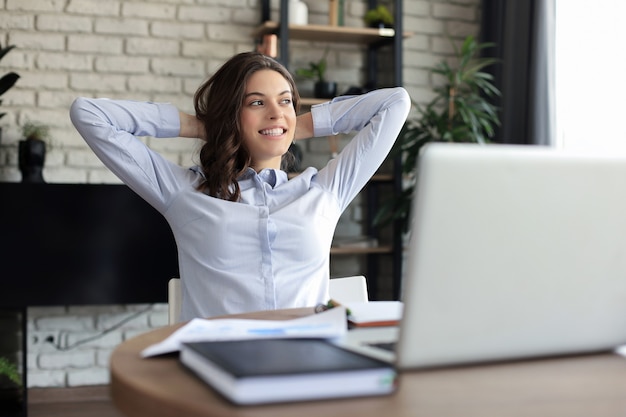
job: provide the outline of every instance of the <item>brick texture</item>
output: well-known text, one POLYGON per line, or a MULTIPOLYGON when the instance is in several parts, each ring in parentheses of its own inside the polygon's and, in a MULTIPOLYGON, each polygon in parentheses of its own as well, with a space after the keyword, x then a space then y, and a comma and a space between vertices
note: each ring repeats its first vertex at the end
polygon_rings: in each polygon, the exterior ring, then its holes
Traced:
MULTIPOLYGON (((137 0, 130 2, 115 0, 0 0, 0 45, 15 44, 16 48, 0 61, 0 75, 13 70, 22 75, 17 85, 3 96, 2 111, 8 113, 0 122, 3 132, 0 148, 0 181, 16 182, 21 179, 17 164, 17 143, 20 139, 19 127, 28 119, 49 124, 55 145, 48 154, 44 177, 49 182, 112 183, 119 182, 91 153, 69 122, 68 108, 76 96, 98 96, 172 102, 185 111, 192 111, 192 95, 199 84, 226 59, 235 53, 255 48, 250 33, 260 16, 259 0, 137 0)), ((120 329, 69 350, 58 350, 84 339, 94 337, 117 321, 145 306, 113 306, 76 309, 72 307, 29 309, 29 386, 71 386, 108 383, 107 358, 116 342, 167 323, 166 307, 157 304, 120 329)), ((480 0, 404 0, 404 29, 413 35, 404 41, 404 84, 415 101, 424 103, 430 99, 433 80, 427 68, 451 54, 448 35, 457 40, 479 31, 480 0)), ((362 47, 337 43, 330 50, 328 75, 338 81, 340 92, 361 81, 365 72, 362 47)), ((196 147, 194 141, 147 141, 172 160, 189 166, 196 147)), ((322 54, 324 45, 293 43, 291 68, 299 68, 322 54)), ((328 160, 329 150, 326 138, 305 143, 304 164, 320 166, 328 160)), ((358 258, 335 257, 332 262, 332 276, 360 274, 364 266, 358 258)), ((367 8, 366 0, 346 0, 346 25, 363 26, 361 17, 367 8)), ((310 23, 327 24, 328 6, 323 2, 305 0, 309 6, 310 23)), ((337 233, 359 233, 362 212, 347 213, 337 233)), ((273 1, 272 18, 278 18, 277 2, 273 1)), ((311 87, 301 82, 303 92, 311 87)))

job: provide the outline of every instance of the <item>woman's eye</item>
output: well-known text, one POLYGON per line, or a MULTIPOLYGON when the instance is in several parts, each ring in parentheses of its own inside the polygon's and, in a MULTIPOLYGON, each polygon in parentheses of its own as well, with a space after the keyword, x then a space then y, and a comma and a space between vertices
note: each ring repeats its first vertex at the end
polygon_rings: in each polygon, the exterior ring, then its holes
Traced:
POLYGON ((259 106, 263 104, 264 103, 260 100, 253 100, 255 101, 251 101, 250 104, 252 106, 259 106))
POLYGON ((292 102, 291 98, 286 98, 281 100, 281 104, 285 104, 288 105, 292 103, 292 102))

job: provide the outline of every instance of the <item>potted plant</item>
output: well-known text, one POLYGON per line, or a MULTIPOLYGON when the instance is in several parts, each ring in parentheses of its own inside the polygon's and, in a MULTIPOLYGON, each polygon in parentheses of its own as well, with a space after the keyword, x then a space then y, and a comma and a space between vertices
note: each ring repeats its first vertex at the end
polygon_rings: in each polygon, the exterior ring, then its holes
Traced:
POLYGON ((18 356, 20 352, 20 336, 17 335, 20 330, 20 316, 13 311, 2 309, 0 312, 0 318, 3 322, 3 326, 0 332, 2 343, 0 354, 0 412, 1 416, 14 417, 26 415, 26 410, 23 379, 18 367, 18 356))
POLYGON ((0 357, 0 408, 3 416, 20 416, 25 415, 25 408, 22 381, 22 379, 18 371, 16 364, 5 357, 0 357))
POLYGON ((367 26, 375 28, 392 28, 394 24, 394 20, 393 16, 387 8, 383 5, 379 5, 379 6, 373 9, 367 11, 363 18, 367 26))
POLYGON ((399 135, 394 152, 402 152, 402 172, 406 185, 401 194, 383 204, 374 219, 374 223, 380 225, 389 223, 397 220, 401 222, 404 232, 408 231, 410 209, 415 185, 414 173, 421 147, 428 142, 471 142, 481 144, 488 142, 494 134, 494 127, 500 124, 497 107, 491 103, 490 99, 501 94, 492 82, 493 78, 491 74, 484 72, 484 68, 498 62, 493 58, 478 56, 481 50, 493 46, 493 43, 478 43, 471 35, 464 40, 460 49, 454 45, 456 66, 450 66, 445 59, 431 69, 433 73, 443 77, 444 83, 434 88, 435 97, 424 107, 414 103, 418 117, 408 119, 399 135))
POLYGON ((336 96, 337 88, 336 82, 327 81, 325 77, 327 66, 327 59, 328 49, 327 47, 320 61, 314 62, 310 62, 308 68, 301 68, 296 70, 296 75, 305 78, 315 80, 314 91, 314 96, 317 98, 332 98, 336 96))
POLYGON ((19 372, 16 364, 12 362, 6 357, 0 357, 0 377, 2 382, 1 386, 12 386, 18 388, 22 386, 22 379, 19 372))
POLYGON ((43 175, 43 167, 45 162, 46 150, 46 144, 51 139, 48 126, 36 122, 26 121, 21 130, 23 139, 19 143, 19 167, 22 174, 22 182, 35 183, 39 182, 44 182, 43 175))
MULTIPOLYGON (((10 72, 0 77, 0 97, 11 88, 13 87, 16 82, 19 78, 19 75, 14 72, 10 72)), ((9 52, 16 46, 10 45, 5 47, 0 46, 0 60, 9 52)), ((0 112, 0 119, 7 114, 4 112, 0 112)), ((2 103, 2 99, 0 99, 0 106, 2 103)), ((0 129, 0 140, 1 138, 1 127, 0 129)))

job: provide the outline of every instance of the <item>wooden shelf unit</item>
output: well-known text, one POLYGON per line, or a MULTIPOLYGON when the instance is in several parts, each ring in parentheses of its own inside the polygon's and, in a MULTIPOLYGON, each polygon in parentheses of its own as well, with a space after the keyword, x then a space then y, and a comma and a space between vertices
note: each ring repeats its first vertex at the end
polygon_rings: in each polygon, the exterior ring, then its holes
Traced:
POLYGON ((300 104, 303 106, 311 106, 316 104, 320 104, 324 102, 329 101, 329 99, 322 99, 306 97, 301 97, 300 104))
MULTIPOLYGON (((402 43, 404 38, 410 37, 412 33, 402 31, 402 15, 403 2, 399 0, 394 1, 394 11, 395 29, 321 25, 313 24, 308 25, 280 24, 288 21, 288 0, 280 0, 278 22, 270 19, 270 0, 261 0, 261 23, 252 31, 252 36, 260 41, 265 35, 275 34, 278 38, 278 60, 289 69, 289 42, 293 40, 321 43, 345 43, 363 45, 367 48, 366 67, 367 71, 366 84, 378 88, 378 63, 379 49, 383 46, 392 48, 393 62, 392 68, 394 85, 402 86, 402 43)), ((331 248, 331 256, 357 255, 366 257, 366 273, 370 295, 377 300, 378 288, 378 257, 383 256, 390 256, 392 261, 392 299, 399 299, 401 290, 403 240, 401 226, 397 223, 392 226, 392 243, 372 247, 342 246, 331 248)), ((396 190, 402 190, 402 174, 399 158, 395 158, 393 172, 388 174, 376 174, 365 189, 369 217, 376 213, 380 202, 379 187, 392 187, 396 190)), ((365 234, 375 239, 379 238, 379 231, 372 223, 372 218, 368 218, 365 234)), ((301 97, 302 106, 310 106, 328 101, 328 99, 301 97)), ((368 0, 366 8, 371 9, 377 6, 377 0, 368 0)), ((290 177, 298 175, 294 172, 290 177)))
MULTIPOLYGON (((354 27, 339 26, 317 25, 297 25, 289 24, 288 29, 290 40, 299 40, 321 42, 336 42, 347 43, 370 44, 382 41, 392 41, 395 35, 395 30, 391 28, 376 28, 354 27)), ((266 21, 256 28, 252 35, 258 38, 268 34, 278 34, 280 27, 279 22, 270 21, 266 21)), ((408 33, 404 33, 404 38, 411 35, 408 33)))
POLYGON ((343 246, 339 247, 331 247, 331 255, 356 255, 363 254, 361 255, 374 254, 389 254, 393 253, 393 246, 389 245, 383 245, 385 246, 367 247, 368 248, 360 247, 343 246))

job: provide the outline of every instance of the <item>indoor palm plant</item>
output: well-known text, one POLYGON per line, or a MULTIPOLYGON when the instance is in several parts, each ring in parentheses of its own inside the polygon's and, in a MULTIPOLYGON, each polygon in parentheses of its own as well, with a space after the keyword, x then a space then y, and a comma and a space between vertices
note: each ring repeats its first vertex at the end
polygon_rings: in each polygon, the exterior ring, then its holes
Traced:
POLYGON ((454 45, 456 65, 452 66, 444 59, 431 70, 445 81, 434 88, 435 96, 426 106, 415 105, 417 116, 407 120, 400 134, 394 151, 402 154, 402 173, 405 180, 405 187, 400 194, 390 199, 381 207, 374 220, 377 225, 386 224, 396 220, 401 221, 404 232, 408 230, 408 219, 415 186, 414 174, 420 149, 425 144, 431 142, 470 142, 484 144, 494 135, 494 128, 500 124, 497 106, 492 104, 491 99, 501 94, 492 82, 493 76, 483 70, 498 61, 493 58, 479 56, 484 48, 492 47, 493 43, 480 43, 470 36, 465 39, 460 48, 454 45))

